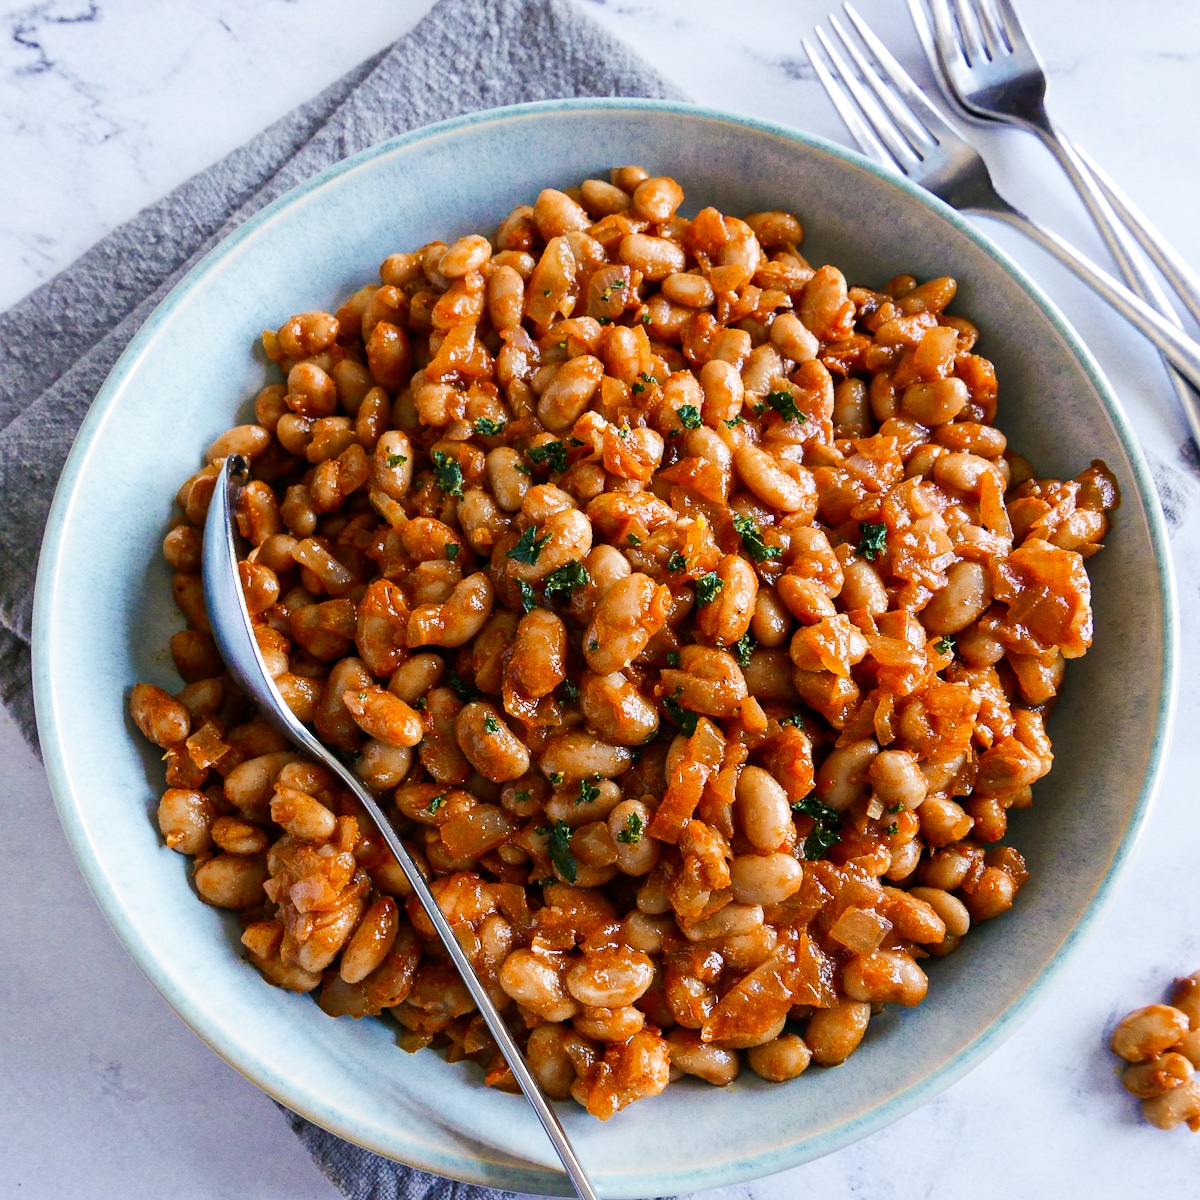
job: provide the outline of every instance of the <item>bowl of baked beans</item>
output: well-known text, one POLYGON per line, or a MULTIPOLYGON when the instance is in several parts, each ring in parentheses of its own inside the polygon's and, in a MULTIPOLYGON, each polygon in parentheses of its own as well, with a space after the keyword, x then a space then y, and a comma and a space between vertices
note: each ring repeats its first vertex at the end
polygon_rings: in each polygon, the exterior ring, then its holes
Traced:
POLYGON ((552 1153, 394 859, 355 798, 251 709, 216 654, 199 575, 202 528, 219 466, 232 453, 252 467, 237 509, 243 591, 264 662, 284 703, 354 770, 390 813, 604 1194, 634 1197, 736 1183, 805 1161, 882 1126, 956 1079, 1011 1030, 1051 980, 1109 892, 1153 796, 1172 702, 1174 621, 1163 527, 1140 450, 1094 361, 1047 299, 980 234, 941 204, 852 154, 785 128, 667 102, 567 101, 478 114, 397 139, 324 173, 245 224, 181 283, 139 334, 103 388, 69 461, 49 524, 37 599, 35 650, 39 727, 62 821, 100 904, 139 965, 215 1050, 292 1110, 383 1155, 456 1178, 540 1194, 565 1193, 552 1153))

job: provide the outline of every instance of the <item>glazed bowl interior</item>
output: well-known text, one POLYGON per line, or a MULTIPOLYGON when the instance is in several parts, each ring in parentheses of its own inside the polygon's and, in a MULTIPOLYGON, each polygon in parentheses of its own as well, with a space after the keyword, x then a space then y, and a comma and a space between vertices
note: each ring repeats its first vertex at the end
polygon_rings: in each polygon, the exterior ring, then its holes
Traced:
POLYGON ((46 536, 36 604, 35 667, 39 729, 62 822, 98 900, 131 954, 181 1016, 229 1062, 293 1110, 380 1153, 455 1178, 543 1194, 570 1194, 548 1142, 521 1098, 486 1089, 474 1066, 400 1052, 392 1023, 328 1019, 310 999, 268 987, 241 957, 236 920, 197 902, 184 859, 164 847, 152 819, 163 776, 156 754, 133 734, 124 699, 138 679, 178 690, 167 641, 181 625, 159 549, 176 493, 216 434, 251 415, 251 399, 266 377, 256 337, 294 312, 336 306, 392 252, 494 226, 545 186, 565 187, 631 161, 682 181, 688 214, 709 203, 731 214, 784 207, 801 215, 809 260, 838 264, 851 282, 877 286, 896 274, 953 275, 960 283, 953 310, 983 326, 980 352, 995 361, 1000 382, 999 426, 1042 475, 1069 477, 1102 457, 1116 473, 1124 498, 1104 553, 1091 560, 1096 632, 1093 653, 1069 665, 1064 697, 1049 723, 1057 760, 1029 810, 1014 815, 1009 840, 1024 852, 1032 874, 1012 914, 974 930, 954 955, 930 962, 930 996, 915 1010, 889 1009, 872 1023, 863 1046, 844 1067, 772 1086, 746 1072, 725 1091, 687 1080, 601 1124, 570 1104, 560 1106, 567 1128, 606 1197, 661 1195, 745 1181, 826 1153, 894 1119, 954 1080, 1001 1039, 1047 984, 1109 890, 1147 812, 1170 719, 1174 621, 1164 532, 1142 457, 1093 362, 1049 304, 998 251, 942 205, 844 151, 791 130, 687 106, 656 102, 571 100, 474 115, 401 138, 333 168, 248 222, 192 272, 145 325, 106 383, 69 459, 46 536))

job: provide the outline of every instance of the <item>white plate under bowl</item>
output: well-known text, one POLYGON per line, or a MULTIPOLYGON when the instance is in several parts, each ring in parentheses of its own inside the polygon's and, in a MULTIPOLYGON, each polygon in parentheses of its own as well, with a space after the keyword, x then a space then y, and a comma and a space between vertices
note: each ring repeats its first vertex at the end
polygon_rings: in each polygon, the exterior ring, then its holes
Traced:
POLYGON ((1109 892, 1145 818, 1162 761, 1173 703, 1175 620, 1164 528, 1143 458, 1095 363, 1051 304, 994 246, 939 202, 840 148, 779 126, 676 103, 577 99, 476 114, 404 136, 338 165, 269 206, 220 245, 167 297, 118 362, 81 430, 61 480, 43 547, 33 635, 38 726, 60 817, 89 884, 124 945, 173 1007, 226 1060, 297 1113, 385 1155, 447 1176, 534 1193, 567 1194, 548 1142, 521 1098, 486 1089, 475 1067, 400 1052, 390 1023, 328 1019, 310 999, 268 987, 240 957, 235 920, 197 902, 184 859, 163 847, 152 818, 163 769, 126 717, 125 696, 138 679, 178 689, 166 644, 180 624, 159 550, 178 484, 197 468, 209 440, 245 414, 265 375, 255 339, 293 313, 336 303, 371 278, 387 253, 494 226, 517 203, 530 202, 542 186, 571 186, 618 163, 637 162, 682 181, 690 212, 709 202, 732 214, 783 207, 801 214, 810 259, 836 263, 853 282, 877 286, 902 271, 959 280, 955 310, 984 327, 980 351, 995 362, 1000 380, 999 425, 1042 475, 1072 476, 1100 456, 1113 468, 1125 496, 1105 551, 1090 562, 1096 614, 1095 649, 1068 669, 1065 696, 1050 722, 1057 760, 1032 809, 1014 815, 1010 833, 1033 872, 1012 913, 973 932, 956 954, 930 963, 930 997, 915 1010, 890 1009, 872 1024, 863 1046, 840 1070, 812 1070, 786 1086, 768 1085, 747 1072, 725 1091, 688 1080, 602 1124, 566 1103, 564 1122, 605 1197, 661 1195, 746 1181, 827 1153, 893 1120, 944 1088, 996 1046, 1045 989, 1109 892))

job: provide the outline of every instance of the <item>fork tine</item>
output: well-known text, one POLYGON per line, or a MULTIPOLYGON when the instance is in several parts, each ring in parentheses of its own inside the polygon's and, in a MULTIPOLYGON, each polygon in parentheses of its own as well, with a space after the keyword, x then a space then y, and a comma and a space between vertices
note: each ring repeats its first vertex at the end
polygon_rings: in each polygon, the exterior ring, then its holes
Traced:
POLYGON ((922 149, 936 143, 936 139, 917 121, 912 113, 896 96, 894 92, 880 77, 873 66, 864 56, 840 24, 835 16, 831 14, 830 23, 858 68, 863 78, 890 113, 894 121, 905 133, 911 145, 919 155, 922 149))
POLYGON ((906 0, 916 34, 931 68, 939 78, 944 90, 947 90, 944 76, 945 72, 944 63, 941 57, 930 16, 926 6, 926 0, 906 0))
POLYGON ((807 39, 802 39, 802 46, 820 82, 863 154, 894 170, 898 170, 898 165, 856 107, 851 96, 820 59, 807 39))
POLYGON ((975 0, 975 11, 984 35, 989 55, 993 61, 1002 56, 1012 52, 1012 48, 1008 40, 994 0, 975 0))
POLYGON ((973 67, 986 61, 987 55, 977 22, 977 16, 968 0, 954 0, 954 10, 966 58, 973 67))
POLYGON ((1024 28, 1014 6, 1010 0, 996 0, 997 7, 1005 42, 1010 52, 1016 53, 1019 42, 1023 44, 1032 51, 1024 32, 1024 28))
POLYGON ((949 70, 957 65, 961 68, 969 69, 970 64, 964 51, 957 24, 949 8, 948 0, 930 0, 936 34, 936 40, 939 51, 949 70), (957 62, 948 61, 951 46, 957 62))
MULTIPOLYGON (((914 115, 918 117, 935 142, 948 138, 952 141, 960 140, 957 134, 934 105, 930 102, 900 64, 858 13, 850 2, 846 0, 842 7, 862 39, 894 88, 907 100, 914 115)), ((938 0, 933 0, 936 9, 938 0)))
POLYGON ((920 156, 898 129, 870 90, 860 82, 822 28, 818 26, 815 32, 842 85, 852 96, 868 122, 903 171, 907 174, 910 166, 919 163, 920 156))

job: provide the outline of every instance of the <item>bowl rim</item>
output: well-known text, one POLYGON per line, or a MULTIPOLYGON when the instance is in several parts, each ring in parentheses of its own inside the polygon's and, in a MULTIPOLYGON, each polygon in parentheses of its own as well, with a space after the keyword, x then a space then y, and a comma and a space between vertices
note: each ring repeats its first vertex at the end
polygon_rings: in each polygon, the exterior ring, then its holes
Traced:
POLYGON ((46 525, 35 588, 31 642, 35 709, 45 766, 61 824, 90 891, 127 952, 185 1023, 230 1065, 286 1107, 327 1130, 389 1158, 479 1185, 558 1194, 566 1177, 529 1162, 526 1169, 461 1153, 453 1162, 428 1158, 429 1147, 410 1141, 412 1160, 396 1159, 397 1146, 385 1147, 319 1095, 305 1093, 259 1057, 225 1046, 218 1024, 209 1018, 205 1006, 173 988, 157 958, 138 937, 89 840, 70 787, 65 740, 59 733, 51 672, 53 624, 62 541, 74 494, 88 463, 95 440, 124 387, 179 304, 242 243, 264 233, 273 221, 304 197, 378 158, 485 123, 594 113, 664 113, 730 125, 795 142, 871 174, 942 217, 1006 271, 1047 318, 1083 370, 1109 417, 1135 480, 1155 558, 1158 591, 1163 611, 1161 677, 1148 767, 1128 825, 1086 908, 1052 957, 1005 1010, 960 1051, 905 1090, 833 1128, 718 1165, 620 1177, 620 1194, 655 1195, 745 1183, 831 1153, 899 1119, 953 1084, 1007 1039, 1047 996, 1051 984, 1070 961, 1112 897, 1142 835, 1163 774, 1175 716, 1179 647, 1177 599, 1168 534, 1150 471, 1131 424, 1095 358, 1055 303, 1000 247, 936 197, 853 150, 791 126, 714 107, 669 100, 616 97, 585 97, 538 101, 473 112, 405 132, 332 165, 278 197, 223 238, 174 287, 135 334, 107 376, 79 430, 60 477, 46 525))

